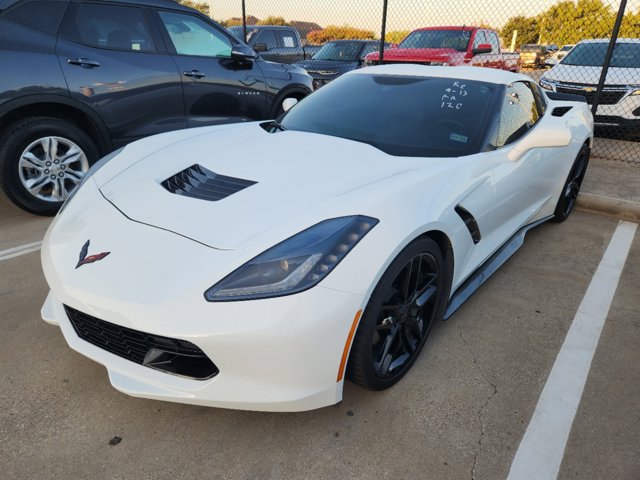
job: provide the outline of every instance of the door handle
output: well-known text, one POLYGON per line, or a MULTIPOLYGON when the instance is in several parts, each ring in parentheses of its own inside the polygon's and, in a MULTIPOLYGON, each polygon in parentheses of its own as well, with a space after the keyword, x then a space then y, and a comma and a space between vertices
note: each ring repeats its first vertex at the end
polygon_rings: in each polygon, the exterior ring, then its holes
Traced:
POLYGON ((85 58, 69 58, 67 61, 68 64, 81 66, 85 68, 92 68, 99 67, 100 65, 99 61, 95 61, 85 58))
POLYGON ((184 76, 195 78, 202 78, 206 76, 206 74, 199 71, 200 70, 192 69, 194 70, 182 72, 184 76))

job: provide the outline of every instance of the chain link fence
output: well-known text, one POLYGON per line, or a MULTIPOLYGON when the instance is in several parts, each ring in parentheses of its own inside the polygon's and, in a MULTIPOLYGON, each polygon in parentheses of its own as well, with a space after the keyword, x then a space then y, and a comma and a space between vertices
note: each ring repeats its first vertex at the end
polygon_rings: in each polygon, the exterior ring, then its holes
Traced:
MULTIPOLYGON (((548 91, 582 96, 591 106, 596 120, 596 137, 593 156, 640 165, 640 0, 549 0, 506 2, 499 0, 464 0, 460 2, 425 2, 421 0, 349 0, 322 2, 301 2, 294 0, 210 0, 203 2, 183 2, 200 9, 226 27, 236 27, 234 34, 242 39, 246 25, 248 38, 257 31, 255 25, 290 25, 299 32, 307 58, 316 55, 316 60, 351 61, 352 69, 365 64, 388 63, 407 63, 487 66, 518 71, 530 77, 548 91), (345 40, 368 40, 368 49, 332 42, 345 40)), ((313 70, 311 62, 304 65, 321 86, 345 70, 336 68, 334 73, 325 61, 319 70, 313 70)))

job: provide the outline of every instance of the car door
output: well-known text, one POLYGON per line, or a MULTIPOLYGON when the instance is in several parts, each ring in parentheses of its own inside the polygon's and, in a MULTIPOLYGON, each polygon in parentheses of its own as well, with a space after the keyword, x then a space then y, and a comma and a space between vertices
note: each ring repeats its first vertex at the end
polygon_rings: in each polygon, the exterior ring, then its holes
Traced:
POLYGON ((496 152, 494 171, 494 178, 496 189, 496 201, 493 220, 497 241, 502 241, 528 222, 548 201, 555 201, 550 196, 557 182, 557 162, 547 148, 535 148, 530 150, 517 160, 510 160, 507 155, 510 149, 515 148, 531 130, 535 129, 544 119, 545 106, 530 82, 518 81, 507 87, 502 107, 498 129, 495 139, 496 152))
POLYGON ((278 60, 282 63, 290 64, 303 59, 303 50, 299 43, 297 36, 295 35, 293 31, 283 29, 281 30, 276 30, 276 34, 278 41, 278 45, 280 60, 278 60))
POLYGON ((56 50, 57 55, 72 97, 86 104, 98 114, 108 128, 115 147, 144 136, 186 127, 180 76, 174 63, 168 55, 157 30, 149 20, 148 11, 140 6, 95 2, 71 2, 60 27, 56 50))
POLYGON ((231 58, 231 50, 236 41, 220 29, 196 15, 168 10, 157 10, 156 17, 174 61, 182 75, 185 113, 188 127, 193 127, 266 118, 266 108, 265 81, 258 62, 248 61, 241 62, 231 58))

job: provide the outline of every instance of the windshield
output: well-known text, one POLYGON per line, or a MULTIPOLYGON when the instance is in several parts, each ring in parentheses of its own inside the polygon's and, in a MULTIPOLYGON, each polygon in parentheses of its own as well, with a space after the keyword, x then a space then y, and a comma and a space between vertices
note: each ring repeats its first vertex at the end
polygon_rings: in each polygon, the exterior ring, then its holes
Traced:
POLYGON ((567 46, 563 46, 560 50, 560 52, 563 52, 571 50, 573 47, 573 45, 565 45, 567 46))
MULTIPOLYGON (((244 42, 243 37, 243 26, 233 26, 226 29, 238 40, 244 42)), ((253 36, 260 31, 256 28, 252 28, 252 26, 247 26, 247 43, 251 41, 252 36, 253 36)))
POLYGON ((341 61, 350 62, 356 61, 361 47, 361 44, 357 42, 328 42, 312 57, 315 60, 341 61))
MULTIPOLYGON (((583 43, 575 46, 562 61, 564 65, 587 66, 594 66, 599 67, 603 65, 608 45, 607 43, 583 43)), ((614 48, 611 60, 610 67, 631 68, 640 68, 640 43, 617 43, 614 48)))
POLYGON ((484 144, 487 129, 495 112, 494 106, 499 102, 494 99, 501 87, 495 84, 446 78, 357 74, 350 74, 339 78, 306 98, 287 113, 280 122, 284 129, 317 133, 339 137, 369 144, 391 155, 433 157, 454 157, 478 153, 484 144))
POLYGON ((398 46, 398 48, 443 48, 454 49, 462 52, 466 51, 470 40, 471 34, 471 30, 418 30, 409 34, 398 46))

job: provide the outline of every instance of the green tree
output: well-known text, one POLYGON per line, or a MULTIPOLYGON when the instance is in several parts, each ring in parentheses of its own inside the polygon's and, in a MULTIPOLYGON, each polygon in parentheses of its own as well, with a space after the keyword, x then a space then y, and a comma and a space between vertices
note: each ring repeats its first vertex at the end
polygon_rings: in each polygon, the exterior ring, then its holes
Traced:
POLYGON ((191 0, 178 0, 180 4, 184 5, 186 6, 197 10, 208 16, 210 16, 209 8, 209 4, 204 2, 200 2, 191 0))
POLYGON ((400 31, 396 31, 386 32, 385 35, 385 41, 387 42, 394 43, 396 44, 401 42, 411 31, 409 30, 402 30, 400 31))
POLYGON ((539 35, 539 26, 538 19, 534 17, 517 16, 509 19, 500 31, 500 35, 502 38, 504 43, 507 47, 511 45, 512 37, 514 31, 517 31, 516 48, 520 48, 524 44, 536 43, 539 35))
POLYGON ((640 9, 634 13, 629 13, 624 16, 620 31, 620 37, 631 38, 640 38, 640 9))
POLYGON ((291 25, 287 22, 286 22, 284 18, 279 16, 270 16, 265 19, 258 22, 258 25, 270 25, 285 26, 289 26, 291 25))
POLYGON ((359 29, 354 27, 346 26, 328 26, 321 30, 312 31, 306 36, 308 43, 313 44, 323 44, 329 41, 347 39, 375 39, 376 37, 373 31, 359 29))

